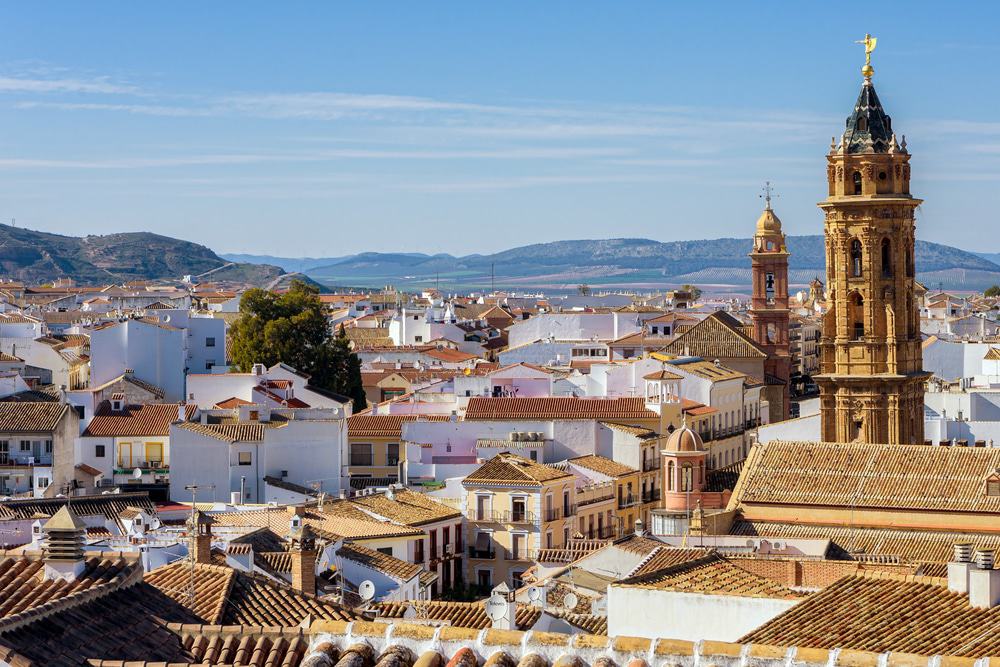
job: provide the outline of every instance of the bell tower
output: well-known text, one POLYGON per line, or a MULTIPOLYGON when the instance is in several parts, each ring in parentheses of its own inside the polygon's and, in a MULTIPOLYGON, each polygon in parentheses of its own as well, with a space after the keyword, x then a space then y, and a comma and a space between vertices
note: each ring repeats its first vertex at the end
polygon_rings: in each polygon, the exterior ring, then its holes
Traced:
POLYGON ((825 441, 923 444, 923 384, 928 376, 922 369, 918 305, 915 300, 914 255, 915 228, 914 211, 921 201, 910 194, 910 158, 904 137, 898 141, 889 116, 885 112, 873 86, 870 56, 876 40, 866 35, 866 65, 861 69, 864 79, 859 97, 838 144, 835 137, 827 156, 828 198, 818 205, 824 211, 828 299, 828 312, 824 315, 821 345, 820 374, 814 378, 820 387, 821 435, 825 441))
POLYGON ((789 390, 791 363, 789 344, 788 253, 780 221, 772 209, 770 182, 764 187, 765 209, 757 222, 751 255, 753 291, 750 313, 754 340, 768 354, 764 368, 765 373, 784 384, 768 383, 765 392, 770 408, 771 421, 788 420, 790 397, 789 390))

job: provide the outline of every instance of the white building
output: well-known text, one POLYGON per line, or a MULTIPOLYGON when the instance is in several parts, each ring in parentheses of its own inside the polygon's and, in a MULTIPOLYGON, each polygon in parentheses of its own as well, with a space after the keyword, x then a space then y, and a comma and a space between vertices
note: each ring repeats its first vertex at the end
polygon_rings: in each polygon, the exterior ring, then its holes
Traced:
POLYGON ((191 499, 185 486, 198 485, 197 500, 202 501, 226 502, 235 497, 245 503, 267 503, 265 477, 274 477, 299 486, 336 494, 343 486, 341 475, 341 458, 347 447, 347 411, 343 408, 271 409, 265 405, 245 404, 233 410, 209 410, 200 412, 200 421, 170 425, 172 464, 170 469, 171 497, 177 500, 191 499))

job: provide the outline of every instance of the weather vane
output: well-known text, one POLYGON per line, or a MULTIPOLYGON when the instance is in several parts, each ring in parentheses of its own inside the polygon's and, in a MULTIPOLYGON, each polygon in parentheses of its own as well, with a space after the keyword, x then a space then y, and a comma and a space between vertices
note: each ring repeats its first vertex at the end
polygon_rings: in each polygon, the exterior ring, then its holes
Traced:
POLYGON ((777 197, 781 196, 777 194, 773 194, 774 191, 770 181, 766 181, 765 185, 762 189, 763 194, 758 196, 765 199, 766 207, 767 211, 771 209, 771 202, 772 196, 777 197))
POLYGON ((865 64, 862 69, 862 73, 866 80, 866 81, 870 80, 874 72, 874 69, 871 64, 871 53, 876 49, 877 39, 869 34, 866 35, 864 40, 857 40, 855 43, 864 45, 865 49, 865 64))

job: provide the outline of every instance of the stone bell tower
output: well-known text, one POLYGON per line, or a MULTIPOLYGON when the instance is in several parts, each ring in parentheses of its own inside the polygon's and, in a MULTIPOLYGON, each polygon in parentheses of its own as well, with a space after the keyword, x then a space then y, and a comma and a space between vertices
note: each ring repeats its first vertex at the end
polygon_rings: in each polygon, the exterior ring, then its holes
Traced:
POLYGON ((929 374, 923 372, 918 309, 914 296, 915 209, 922 202, 910 194, 910 158, 904 137, 899 141, 873 87, 870 55, 875 39, 866 36, 866 59, 862 89, 839 143, 834 138, 827 158, 828 198, 818 205, 824 211, 828 300, 828 312, 824 315, 821 347, 820 374, 814 378, 820 387, 821 437, 828 442, 923 443, 923 384, 929 374))
POLYGON ((791 371, 789 333, 788 264, 789 254, 780 221, 772 209, 770 182, 765 187, 765 209, 758 220, 750 254, 752 271, 753 290, 750 313, 754 340, 768 355, 764 365, 764 372, 769 376, 765 393, 769 403, 771 421, 788 420, 790 397, 789 387, 791 371), (772 383, 772 379, 781 383, 772 383))

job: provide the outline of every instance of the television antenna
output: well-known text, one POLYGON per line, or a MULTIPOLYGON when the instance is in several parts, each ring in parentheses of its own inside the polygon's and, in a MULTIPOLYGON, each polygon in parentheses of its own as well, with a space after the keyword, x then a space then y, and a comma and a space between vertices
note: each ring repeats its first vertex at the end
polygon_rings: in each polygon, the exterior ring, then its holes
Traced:
MULTIPOLYGON (((188 607, 193 610, 196 596, 195 592, 196 556, 193 549, 189 547, 189 576, 186 594, 188 607)), ((214 491, 215 485, 205 485, 191 484, 184 487, 187 490, 191 492, 192 496, 190 520, 190 528, 193 536, 197 536, 197 518, 196 499, 198 491, 202 489, 214 491)), ((136 467, 136 471, 141 474, 141 470, 136 467)))
POLYGON ((358 587, 358 594, 364 602, 369 602, 375 597, 376 591, 374 583, 370 580, 363 580, 358 587))
POLYGON ((497 622, 506 617, 509 609, 509 604, 506 597, 495 591, 487 600, 485 604, 485 610, 488 617, 492 622, 497 622))
POLYGON ((569 592, 564 596, 563 601, 563 606, 567 611, 571 611, 577 607, 579 600, 575 593, 569 592))

